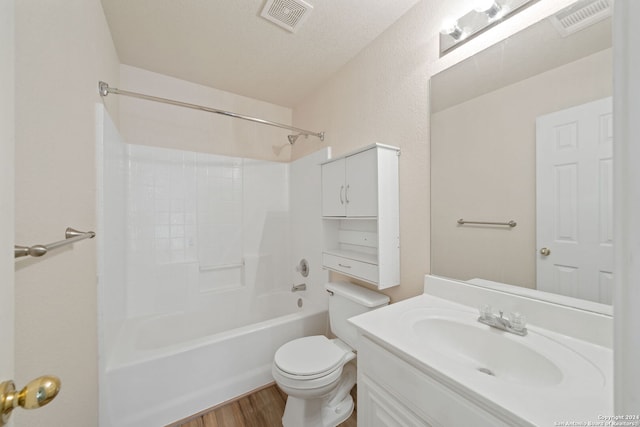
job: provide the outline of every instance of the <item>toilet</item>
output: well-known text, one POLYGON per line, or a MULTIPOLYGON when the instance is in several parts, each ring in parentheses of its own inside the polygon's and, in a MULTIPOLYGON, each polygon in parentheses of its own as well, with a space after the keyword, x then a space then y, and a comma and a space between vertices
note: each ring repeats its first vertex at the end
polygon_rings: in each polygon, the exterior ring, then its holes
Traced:
POLYGON ((330 295, 329 302, 330 329, 338 338, 330 339, 321 335, 311 336, 295 339, 283 345, 276 351, 272 368, 272 374, 277 384, 288 396, 282 421, 284 427, 334 427, 349 418, 354 408, 354 402, 349 392, 356 382, 356 368, 355 364, 356 352, 357 330, 346 319, 389 304, 389 300, 387 296, 347 282, 329 282, 324 287, 330 295))

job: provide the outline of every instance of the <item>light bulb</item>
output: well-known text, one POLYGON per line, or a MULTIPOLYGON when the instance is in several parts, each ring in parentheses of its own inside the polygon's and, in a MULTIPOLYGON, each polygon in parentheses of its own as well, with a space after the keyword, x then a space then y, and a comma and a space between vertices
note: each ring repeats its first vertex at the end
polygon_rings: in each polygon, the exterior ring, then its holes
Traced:
POLYGON ((481 13, 485 12, 495 5, 495 0, 477 0, 474 9, 476 12, 481 13))
POLYGON ((494 0, 477 0, 474 10, 479 13, 485 13, 489 19, 493 19, 497 17, 500 12, 502 11, 502 7, 494 0))
POLYGON ((457 20, 452 19, 448 19, 443 22, 440 33, 444 35, 448 35, 457 40, 458 40, 462 37, 463 33, 462 29, 458 25, 457 20))

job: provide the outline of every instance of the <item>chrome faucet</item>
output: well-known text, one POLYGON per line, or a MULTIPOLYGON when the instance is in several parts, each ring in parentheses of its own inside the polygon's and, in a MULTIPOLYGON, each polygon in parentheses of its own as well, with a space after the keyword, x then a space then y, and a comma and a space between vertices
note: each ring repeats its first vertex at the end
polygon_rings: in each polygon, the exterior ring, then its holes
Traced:
POLYGON ((485 305, 480 308, 480 315, 477 320, 481 323, 501 330, 521 336, 525 336, 527 334, 526 321, 524 316, 519 313, 509 313, 509 319, 504 318, 502 309, 499 312, 499 316, 495 315, 491 310, 491 306, 485 305))
POLYGON ((306 290, 306 284, 304 283, 297 285, 292 285, 291 291, 293 292, 302 291, 306 290))
POLYGON ((500 327, 505 329, 506 330, 507 328, 511 328, 511 324, 509 320, 504 318, 503 316, 503 312, 501 309, 499 312, 500 317, 499 318, 494 316, 495 320, 496 323, 500 325, 500 327))

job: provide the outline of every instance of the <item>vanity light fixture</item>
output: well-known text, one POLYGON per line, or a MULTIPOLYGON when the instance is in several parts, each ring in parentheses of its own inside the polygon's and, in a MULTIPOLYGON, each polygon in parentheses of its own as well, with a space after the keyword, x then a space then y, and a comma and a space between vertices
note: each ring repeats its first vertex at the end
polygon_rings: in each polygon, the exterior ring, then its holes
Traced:
POLYGON ((473 38, 528 6, 539 0, 475 0, 475 7, 466 14, 456 19, 451 19, 444 22, 440 32, 440 56, 444 55, 463 43, 473 38))

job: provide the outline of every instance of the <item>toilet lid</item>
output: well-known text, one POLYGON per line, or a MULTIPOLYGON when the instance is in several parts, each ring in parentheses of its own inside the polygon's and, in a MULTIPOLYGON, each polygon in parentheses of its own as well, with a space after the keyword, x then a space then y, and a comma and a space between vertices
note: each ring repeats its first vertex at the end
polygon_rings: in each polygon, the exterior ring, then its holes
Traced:
POLYGON ((283 371, 293 375, 306 376, 315 375, 326 372, 332 371, 341 365, 346 355, 346 351, 334 344, 323 335, 299 338, 291 341, 285 344, 277 350, 274 359, 275 364, 283 371))

